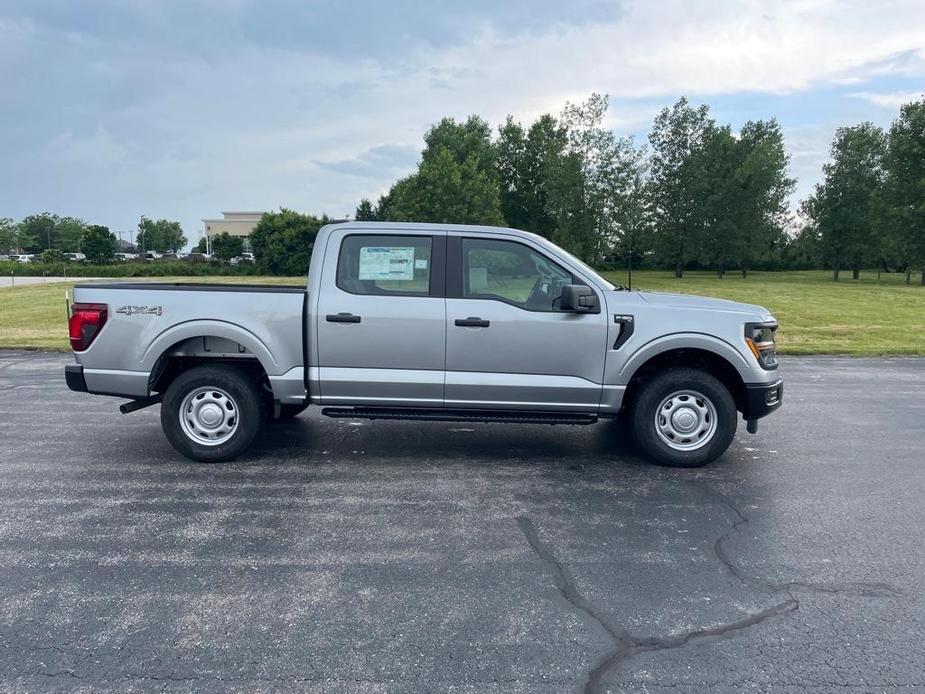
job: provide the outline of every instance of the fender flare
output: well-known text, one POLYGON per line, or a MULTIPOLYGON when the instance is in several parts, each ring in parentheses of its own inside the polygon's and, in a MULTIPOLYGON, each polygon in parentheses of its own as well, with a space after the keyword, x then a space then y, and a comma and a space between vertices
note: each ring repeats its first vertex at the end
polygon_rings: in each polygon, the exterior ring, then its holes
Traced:
POLYGON ((637 349, 617 373, 618 385, 625 385, 629 383, 640 367, 654 357, 667 352, 679 349, 697 349, 712 353, 728 362, 738 373, 743 382, 749 382, 752 370, 744 354, 724 340, 708 334, 686 332, 661 336, 650 341, 637 349))
POLYGON ((252 332, 234 323, 216 320, 194 320, 175 325, 161 333, 150 343, 141 358, 141 367, 150 373, 160 359, 170 348, 179 343, 192 338, 211 337, 226 338, 243 346, 255 356, 268 375, 280 375, 280 366, 264 342, 252 332))

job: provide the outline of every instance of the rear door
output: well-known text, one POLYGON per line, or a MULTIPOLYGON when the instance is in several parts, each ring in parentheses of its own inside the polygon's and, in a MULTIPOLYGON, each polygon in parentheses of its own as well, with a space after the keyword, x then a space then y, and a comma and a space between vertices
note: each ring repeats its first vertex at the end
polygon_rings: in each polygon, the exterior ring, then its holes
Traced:
MULTIPOLYGON (((604 310, 594 313, 576 313, 559 311, 562 287, 568 284, 587 284, 539 248, 519 239, 497 235, 449 236, 448 243, 447 304, 447 342, 445 403, 448 408, 487 408, 597 412, 601 397, 608 324, 604 310)), ((592 287, 598 295, 600 308, 606 306, 599 291, 592 287)))
POLYGON ((321 404, 333 405, 373 405, 431 407, 443 405, 446 337, 445 286, 445 233, 387 233, 345 229, 332 232, 325 255, 316 323, 321 404))

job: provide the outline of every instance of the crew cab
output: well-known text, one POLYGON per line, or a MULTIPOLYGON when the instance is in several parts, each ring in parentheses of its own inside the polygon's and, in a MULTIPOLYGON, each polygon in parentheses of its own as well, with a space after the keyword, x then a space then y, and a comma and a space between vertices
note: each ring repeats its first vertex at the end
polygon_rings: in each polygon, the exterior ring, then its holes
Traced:
POLYGON ((723 454, 734 438, 740 412, 753 434, 757 420, 781 406, 783 388, 775 355, 776 319, 763 307, 693 296, 631 291, 613 285, 588 266, 541 236, 508 228, 410 223, 348 222, 323 226, 315 239, 306 288, 293 286, 139 283, 77 284, 68 327, 77 363, 65 367, 66 382, 72 390, 131 399, 120 408, 125 413, 159 402, 163 430, 176 451, 197 462, 230 461, 247 450, 264 421, 295 416, 312 404, 329 417, 586 425, 618 416, 628 424, 643 451, 660 464, 697 467, 723 454))

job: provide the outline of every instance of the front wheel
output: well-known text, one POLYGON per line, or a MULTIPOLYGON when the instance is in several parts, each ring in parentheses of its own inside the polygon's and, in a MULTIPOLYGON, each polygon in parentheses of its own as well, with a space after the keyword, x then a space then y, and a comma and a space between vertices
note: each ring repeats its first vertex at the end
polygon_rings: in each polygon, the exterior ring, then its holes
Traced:
POLYGON ((170 385, 164 394, 161 407, 162 428, 172 446, 184 456, 198 462, 223 462, 233 460, 250 446, 262 422, 263 411, 257 386, 244 372, 226 365, 198 366, 180 374, 170 385))
POLYGON ((707 372, 692 368, 673 368, 659 374, 644 383, 632 407, 631 419, 634 435, 641 448, 658 463, 674 467, 699 467, 711 462, 724 453, 734 438, 737 422, 737 412, 733 398, 724 384, 707 372))

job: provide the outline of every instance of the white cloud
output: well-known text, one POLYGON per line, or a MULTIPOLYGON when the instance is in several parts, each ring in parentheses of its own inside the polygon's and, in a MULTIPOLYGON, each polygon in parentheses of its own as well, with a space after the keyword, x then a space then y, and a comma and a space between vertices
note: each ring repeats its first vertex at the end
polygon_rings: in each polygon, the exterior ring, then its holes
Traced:
MULTIPOLYGON (((732 0, 628 0, 619 14, 577 24, 531 22, 529 31, 512 34, 488 16, 473 34, 447 41, 399 40, 389 54, 324 53, 307 34, 302 45, 212 35, 212 24, 198 27, 206 51, 184 51, 155 37, 94 36, 20 20, 0 21, 0 36, 16 35, 15 60, 6 60, 0 46, 0 142, 7 161, 0 169, 0 214, 23 215, 46 207, 127 229, 141 213, 181 218, 190 238, 196 238, 200 219, 222 209, 287 207, 339 215, 351 211, 360 197, 381 191, 411 168, 425 129, 444 115, 462 117, 476 112, 496 124, 509 112, 526 121, 596 91, 612 94, 611 123, 620 132, 644 134, 656 110, 683 93, 708 103, 711 95, 797 92, 823 86, 864 82, 880 75, 925 75, 925 4, 919 0, 871 2, 732 0)), ((788 141, 801 174, 811 177, 830 127, 813 134, 810 155, 800 154, 800 141, 788 141)), ((857 97, 884 106, 891 94, 858 90, 857 97)), ((380 30, 357 19, 350 31, 373 34, 380 30)), ((329 32, 321 17, 314 31, 329 32)))
POLYGON ((918 91, 882 92, 857 92, 850 95, 855 98, 863 99, 880 107, 896 111, 902 105, 915 101, 921 100, 925 94, 924 90, 918 91))

